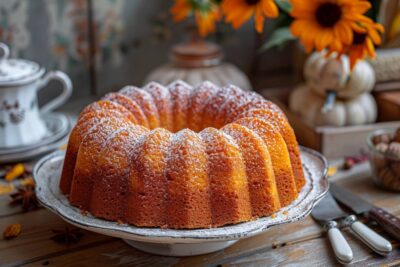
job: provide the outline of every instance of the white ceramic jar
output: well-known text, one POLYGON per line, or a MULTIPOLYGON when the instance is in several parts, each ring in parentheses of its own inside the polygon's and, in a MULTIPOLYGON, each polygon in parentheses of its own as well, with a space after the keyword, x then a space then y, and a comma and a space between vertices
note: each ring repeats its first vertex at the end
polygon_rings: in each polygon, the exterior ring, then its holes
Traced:
POLYGON ((51 71, 45 74, 45 69, 41 67, 36 63, 31 61, 20 59, 9 59, 9 48, 4 44, 0 42, 0 149, 32 144, 46 137, 48 131, 41 117, 42 113, 48 112, 62 105, 70 96, 72 92, 72 85, 71 81, 67 75, 60 71, 51 71), (51 80, 56 80, 60 82, 62 86, 62 93, 39 109, 37 98, 37 92, 45 86, 51 80))
POLYGON ((204 81, 210 81, 218 86, 224 86, 228 84, 233 84, 245 90, 252 90, 251 84, 247 76, 235 66, 229 63, 223 61, 223 54, 222 49, 219 45, 199 39, 195 39, 190 41, 173 46, 170 53, 170 62, 157 68, 150 73, 146 79, 146 83, 153 81, 166 85, 171 83, 176 80, 182 80, 194 86, 204 81))

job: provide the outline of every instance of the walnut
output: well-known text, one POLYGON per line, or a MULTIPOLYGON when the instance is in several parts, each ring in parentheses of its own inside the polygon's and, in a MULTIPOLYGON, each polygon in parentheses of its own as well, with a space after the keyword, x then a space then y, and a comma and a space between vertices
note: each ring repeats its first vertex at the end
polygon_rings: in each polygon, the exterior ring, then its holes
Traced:
POLYGON ((385 143, 378 143, 375 147, 378 151, 384 154, 384 152, 385 154, 387 150, 389 146, 389 145, 385 143))
POLYGON ((398 142, 391 142, 389 145, 388 150, 387 148, 386 155, 387 155, 391 157, 398 158, 400 159, 400 143, 398 142))
POLYGON ((373 136, 372 140, 374 145, 381 144, 379 143, 389 144, 391 142, 391 138, 390 134, 381 134, 379 135, 373 136))

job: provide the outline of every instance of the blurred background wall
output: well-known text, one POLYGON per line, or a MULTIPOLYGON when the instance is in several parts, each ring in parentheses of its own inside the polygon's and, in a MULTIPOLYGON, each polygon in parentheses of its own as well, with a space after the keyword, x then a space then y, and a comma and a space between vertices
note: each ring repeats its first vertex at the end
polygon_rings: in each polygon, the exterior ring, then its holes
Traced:
MULTIPOLYGON (((74 83, 74 98, 89 95, 101 95, 106 92, 116 90, 127 84, 141 85, 149 72, 167 61, 170 47, 188 37, 190 32, 186 23, 173 23, 169 14, 169 8, 173 5, 173 0, 137 0, 133 1, 123 0, 4 0, 0 2, 0 40, 11 46, 13 57, 21 57, 37 61, 48 69, 61 69, 70 75, 74 83)), ((249 24, 235 32, 227 25, 219 25, 218 32, 210 39, 222 45, 226 56, 226 60, 236 65, 249 76, 255 89, 261 89, 267 87, 277 87, 294 84, 293 63, 297 49, 288 46, 282 49, 268 51, 261 54, 257 52, 258 47, 268 35, 269 31, 263 36, 256 36, 253 25, 249 24)), ((45 90, 41 98, 46 99, 57 93, 51 90, 45 90)), ((267 25, 266 29, 272 29, 273 25, 267 25)))

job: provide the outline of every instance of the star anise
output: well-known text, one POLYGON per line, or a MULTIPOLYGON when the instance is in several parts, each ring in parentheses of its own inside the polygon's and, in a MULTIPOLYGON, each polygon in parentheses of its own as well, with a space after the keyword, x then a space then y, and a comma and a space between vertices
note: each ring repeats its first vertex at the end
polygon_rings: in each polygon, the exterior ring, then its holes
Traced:
POLYGON ((79 228, 70 228, 67 226, 62 230, 52 230, 53 234, 54 234, 51 238, 51 240, 56 241, 54 242, 66 244, 78 243, 83 236, 84 235, 80 230, 79 228))
POLYGON ((36 196, 34 188, 35 187, 31 185, 27 185, 25 186, 21 186, 17 188, 17 192, 10 194, 10 196, 12 199, 10 203, 10 205, 21 205, 24 212, 29 211, 37 209, 39 207, 39 203, 36 196))

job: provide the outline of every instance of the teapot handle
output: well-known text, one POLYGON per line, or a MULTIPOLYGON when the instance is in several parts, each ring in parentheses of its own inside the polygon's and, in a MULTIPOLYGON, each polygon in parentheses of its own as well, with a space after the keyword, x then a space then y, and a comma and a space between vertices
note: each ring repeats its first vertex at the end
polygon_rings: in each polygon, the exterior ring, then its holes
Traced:
POLYGON ((72 88, 72 83, 70 79, 64 72, 58 71, 51 71, 45 75, 40 81, 39 83, 38 90, 40 90, 46 86, 51 80, 55 80, 59 81, 62 85, 63 90, 62 93, 46 104, 42 107, 40 108, 40 112, 41 114, 50 112, 51 111, 57 108, 66 102, 70 96, 71 96, 73 87, 72 88))

